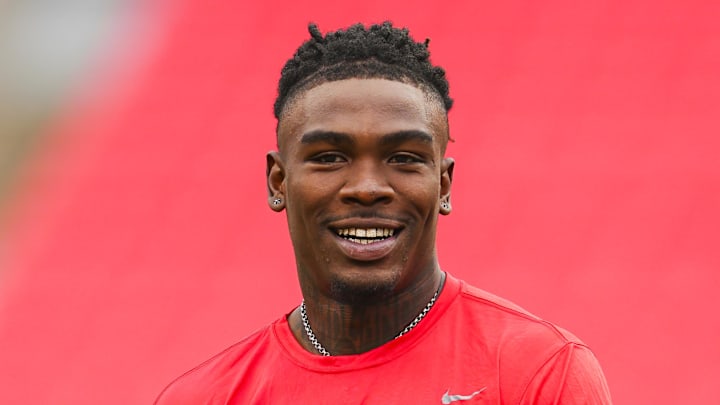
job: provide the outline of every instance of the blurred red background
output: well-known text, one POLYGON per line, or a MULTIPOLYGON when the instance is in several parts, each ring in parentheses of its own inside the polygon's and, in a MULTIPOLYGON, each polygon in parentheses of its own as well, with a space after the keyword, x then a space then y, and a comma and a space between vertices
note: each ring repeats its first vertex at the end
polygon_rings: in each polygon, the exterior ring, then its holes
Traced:
POLYGON ((449 115, 454 140, 447 153, 456 159, 452 215, 441 219, 438 254, 443 268, 477 286, 510 299, 538 315, 573 331, 592 347, 604 368, 616 404, 720 403, 720 323, 718 231, 720 224, 720 140, 720 8, 716 2, 638 1, 589 2, 379 2, 344 4, 329 1, 217 2, 156 2, 142 27, 126 26, 104 50, 106 62, 83 82, 83 90, 67 105, 24 171, 5 236, 0 288, 0 403, 95 404, 148 403, 173 378, 296 306, 300 299, 285 219, 267 209, 263 155, 274 147, 273 103, 280 67, 307 36, 307 23, 314 20, 324 32, 354 23, 390 21, 410 28, 415 39, 431 38, 432 61, 446 68, 456 105, 449 115))

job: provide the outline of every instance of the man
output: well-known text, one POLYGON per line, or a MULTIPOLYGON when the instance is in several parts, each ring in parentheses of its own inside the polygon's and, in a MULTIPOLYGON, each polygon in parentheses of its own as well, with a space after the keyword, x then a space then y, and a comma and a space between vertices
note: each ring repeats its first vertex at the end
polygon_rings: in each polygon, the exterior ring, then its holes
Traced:
POLYGON ((532 315, 513 304, 468 285, 441 270, 436 255, 435 242, 438 214, 448 215, 452 209, 450 198, 454 161, 444 156, 449 138, 447 112, 452 106, 443 69, 430 64, 427 43, 417 43, 404 31, 385 24, 366 27, 359 25, 323 35, 310 24, 311 37, 283 67, 276 106, 278 151, 267 155, 267 179, 270 209, 286 212, 303 300, 298 308, 175 380, 159 397, 156 404, 448 404, 452 403, 553 404, 610 404, 610 397, 602 371, 590 350, 573 335, 532 315))

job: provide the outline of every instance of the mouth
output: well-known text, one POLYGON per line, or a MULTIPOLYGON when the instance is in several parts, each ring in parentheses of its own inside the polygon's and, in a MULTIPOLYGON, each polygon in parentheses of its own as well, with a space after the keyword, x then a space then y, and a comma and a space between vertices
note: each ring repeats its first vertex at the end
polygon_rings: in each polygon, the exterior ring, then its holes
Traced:
POLYGON ((381 242, 392 237, 396 234, 397 230, 392 228, 386 228, 382 227, 378 228, 362 228, 351 227, 347 228, 338 228, 334 230, 337 235, 342 238, 353 243, 365 245, 381 242))

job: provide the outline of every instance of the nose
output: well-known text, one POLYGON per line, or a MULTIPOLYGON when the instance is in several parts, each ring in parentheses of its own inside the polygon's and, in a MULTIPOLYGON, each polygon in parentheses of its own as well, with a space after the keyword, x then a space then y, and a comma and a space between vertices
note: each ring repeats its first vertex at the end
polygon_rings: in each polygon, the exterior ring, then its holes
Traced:
POLYGON ((351 168, 347 172, 347 177, 345 182, 339 193, 342 201, 349 204, 358 204, 368 206, 381 203, 391 202, 394 190, 389 183, 380 163, 369 160, 367 161, 355 161, 351 168))

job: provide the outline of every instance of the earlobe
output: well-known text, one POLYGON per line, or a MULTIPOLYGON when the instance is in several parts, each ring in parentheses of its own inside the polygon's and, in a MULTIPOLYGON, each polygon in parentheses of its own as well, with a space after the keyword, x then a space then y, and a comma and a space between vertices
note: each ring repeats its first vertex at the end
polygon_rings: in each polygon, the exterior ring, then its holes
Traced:
POLYGON ((266 156, 266 172, 268 192, 268 204, 273 211, 280 212, 285 208, 285 172, 283 163, 278 151, 270 151, 266 156))
POLYGON ((279 196, 270 196, 268 200, 270 207, 273 211, 280 212, 285 208, 285 204, 284 201, 281 196, 277 195, 279 196))
POLYGON ((448 215, 451 213, 452 209, 449 199, 448 195, 447 199, 441 200, 440 206, 439 213, 443 215, 448 215))
POLYGON ((444 158, 442 164, 440 191, 440 204, 439 213, 443 215, 449 215, 452 210, 452 206, 450 202, 450 198, 454 165, 454 160, 451 158, 444 158))

